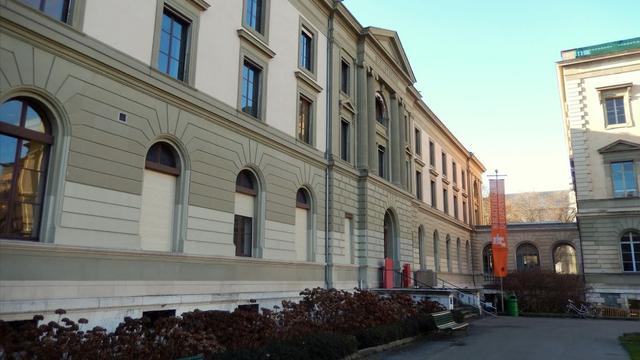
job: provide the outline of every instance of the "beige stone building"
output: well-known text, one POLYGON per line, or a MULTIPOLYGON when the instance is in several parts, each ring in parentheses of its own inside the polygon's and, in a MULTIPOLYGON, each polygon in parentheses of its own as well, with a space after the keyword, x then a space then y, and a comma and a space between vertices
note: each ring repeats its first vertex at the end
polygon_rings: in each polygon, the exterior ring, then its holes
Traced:
POLYGON ((640 174, 640 38, 626 40, 563 51, 561 60, 557 64, 563 118, 571 159, 573 177, 578 209, 577 216, 582 244, 584 274, 591 289, 590 299, 596 302, 625 307, 631 305, 637 308, 640 297, 640 195, 638 187, 640 174))
POLYGON ((362 26, 342 4, 327 0, 136 0, 88 0, 52 1, 0 0, 0 200, 0 319, 9 320, 30 319, 36 312, 52 318, 54 309, 65 308, 71 317, 83 317, 112 329, 125 316, 137 317, 150 311, 181 312, 195 309, 232 309, 239 305, 269 307, 284 299, 295 299, 301 289, 319 286, 343 288, 378 288, 384 256, 416 268, 437 270, 440 277, 471 283, 473 270, 470 253, 473 227, 482 212, 480 189, 483 164, 461 144, 426 104, 414 86, 416 80, 397 33, 391 30, 362 26))

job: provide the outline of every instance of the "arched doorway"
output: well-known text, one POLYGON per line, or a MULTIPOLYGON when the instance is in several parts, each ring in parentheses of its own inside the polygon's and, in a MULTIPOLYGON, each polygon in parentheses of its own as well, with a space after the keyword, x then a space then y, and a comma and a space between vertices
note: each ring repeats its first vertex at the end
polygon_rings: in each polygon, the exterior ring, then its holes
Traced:
POLYGON ((307 261, 311 258, 309 250, 312 250, 311 243, 311 230, 312 226, 311 209, 311 197, 308 191, 304 187, 297 190, 296 199, 295 222, 295 245, 297 260, 302 261, 307 261))
POLYGON ((423 226, 419 226, 418 231, 419 263, 421 271, 422 270, 426 270, 426 264, 425 243, 423 226))
POLYGON ((577 274, 577 264, 576 253, 575 249, 572 245, 568 244, 560 244, 555 247, 553 251, 554 267, 555 272, 561 274, 577 274))
POLYGON ((492 248, 491 244, 489 244, 484 247, 482 252, 483 274, 486 275, 493 275, 493 261, 492 248))
POLYGON ((391 258, 395 261, 397 257, 395 253, 395 228, 392 214, 388 210, 384 217, 383 233, 384 241, 384 258, 391 258))

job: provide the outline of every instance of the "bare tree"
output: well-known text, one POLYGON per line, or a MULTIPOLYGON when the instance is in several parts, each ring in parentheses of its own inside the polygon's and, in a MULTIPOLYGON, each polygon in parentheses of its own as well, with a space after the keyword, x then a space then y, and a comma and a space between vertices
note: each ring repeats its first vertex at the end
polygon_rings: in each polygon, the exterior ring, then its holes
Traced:
MULTIPOLYGON (((512 223, 537 222, 560 222, 567 223, 575 221, 576 210, 571 203, 568 191, 552 191, 548 192, 530 192, 511 194, 506 195, 507 222, 512 223)), ((489 209, 489 199, 485 198, 486 208, 489 209)), ((491 212, 487 211, 487 216, 491 212)))

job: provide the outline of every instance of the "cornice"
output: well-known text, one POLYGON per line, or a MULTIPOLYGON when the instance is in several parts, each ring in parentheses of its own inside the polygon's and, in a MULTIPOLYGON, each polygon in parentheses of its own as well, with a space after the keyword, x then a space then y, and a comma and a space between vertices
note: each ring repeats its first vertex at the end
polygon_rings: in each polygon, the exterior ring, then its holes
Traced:
POLYGON ((263 55, 271 59, 275 57, 276 53, 271 49, 265 43, 250 32, 243 28, 238 28, 237 33, 241 40, 242 40, 254 47, 255 49, 260 51, 263 55))

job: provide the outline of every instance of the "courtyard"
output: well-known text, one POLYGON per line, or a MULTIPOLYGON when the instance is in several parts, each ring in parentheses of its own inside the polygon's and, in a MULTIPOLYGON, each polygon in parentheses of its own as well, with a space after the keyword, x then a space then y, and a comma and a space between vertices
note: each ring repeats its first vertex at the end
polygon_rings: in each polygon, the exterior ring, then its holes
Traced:
POLYGON ((432 341, 421 341, 399 349, 372 355, 367 359, 398 359, 407 360, 427 358, 431 360, 478 359, 490 360, 495 359, 517 359, 521 360, 532 359, 560 359, 564 360, 579 359, 629 359, 629 356, 618 341, 618 337, 624 333, 640 331, 640 322, 636 321, 569 319, 513 317, 500 317, 498 318, 484 318, 471 322, 468 337, 461 333, 452 337, 442 336, 432 341))

